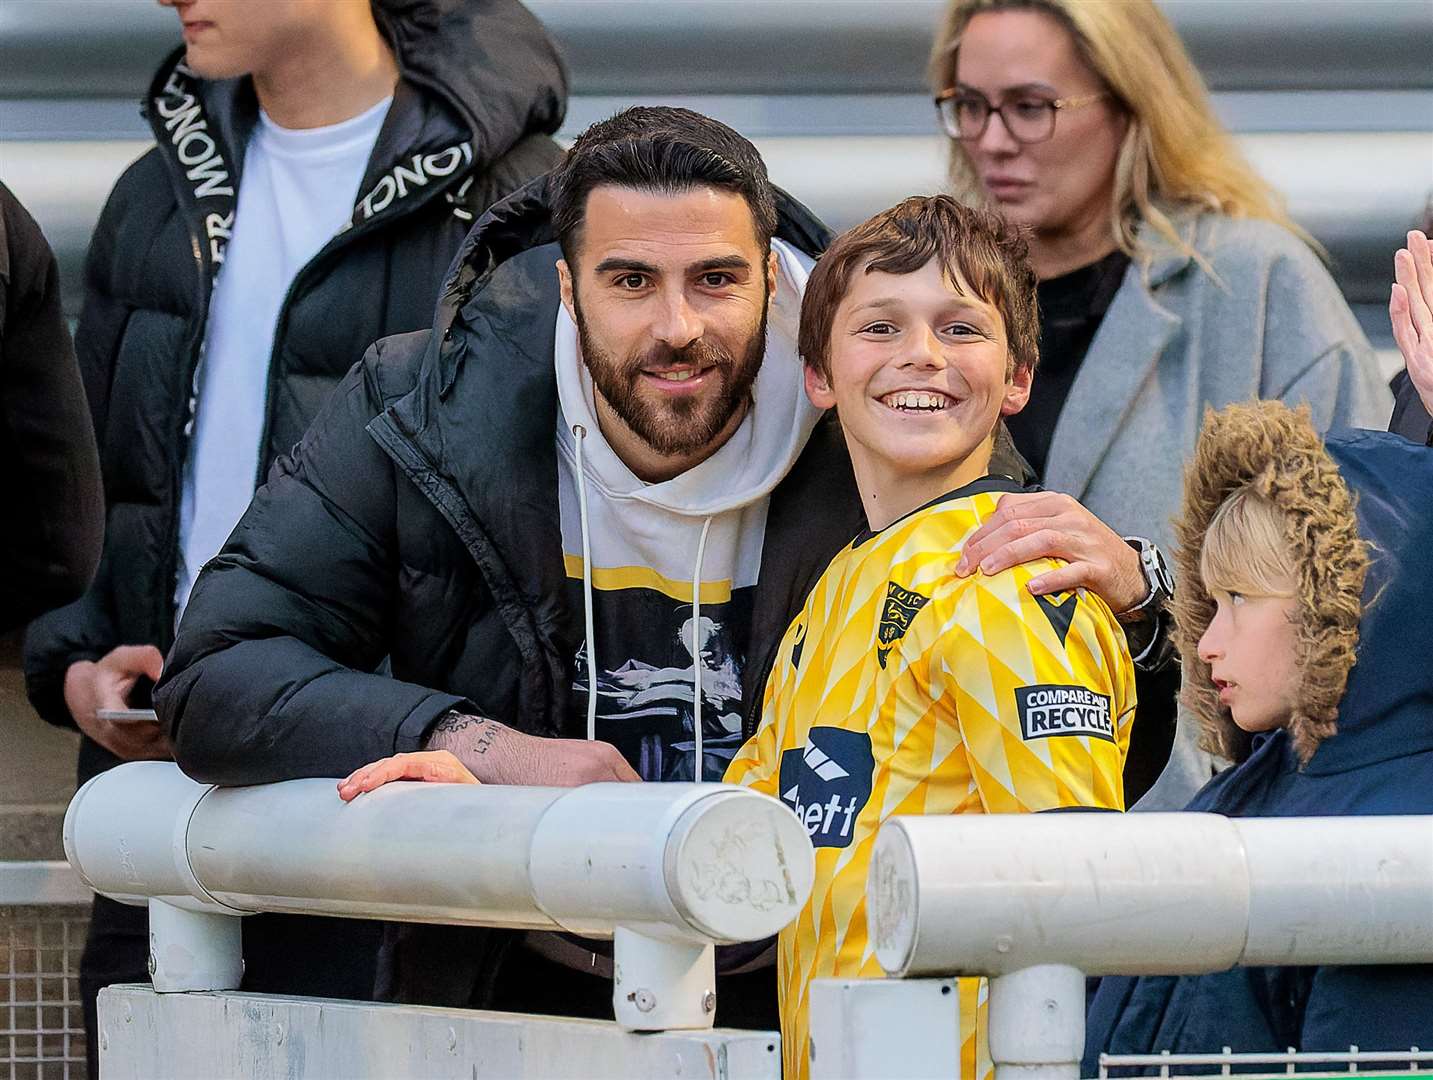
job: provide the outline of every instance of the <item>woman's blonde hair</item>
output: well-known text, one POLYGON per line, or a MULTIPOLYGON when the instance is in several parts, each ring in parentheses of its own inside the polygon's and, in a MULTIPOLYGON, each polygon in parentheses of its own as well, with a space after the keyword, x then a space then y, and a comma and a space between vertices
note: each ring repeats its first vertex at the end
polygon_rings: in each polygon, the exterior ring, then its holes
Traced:
MULTIPOLYGON (((1185 254, 1197 257, 1165 211, 1186 208, 1215 211, 1234 217, 1269 220, 1295 233, 1322 255, 1317 243, 1288 217, 1281 198, 1248 164, 1214 114, 1204 83, 1173 29, 1152 0, 953 0, 947 10, 932 53, 928 75, 935 93, 954 86, 959 43, 970 20, 978 13, 1003 10, 1034 10, 1051 16, 1071 34, 1078 55, 1103 82, 1129 121, 1116 163, 1112 213, 1113 240, 1130 257, 1138 255, 1137 234, 1142 225, 1152 227, 1185 254)), ((950 176, 958 197, 983 203, 984 194, 961 143, 951 139, 950 176)))
POLYGON ((1251 486, 1246 485, 1233 491, 1220 505, 1209 522, 1200 553, 1200 565, 1204 586, 1210 590, 1256 597, 1293 597, 1295 585, 1295 569, 1289 554, 1288 517, 1279 507, 1251 486))

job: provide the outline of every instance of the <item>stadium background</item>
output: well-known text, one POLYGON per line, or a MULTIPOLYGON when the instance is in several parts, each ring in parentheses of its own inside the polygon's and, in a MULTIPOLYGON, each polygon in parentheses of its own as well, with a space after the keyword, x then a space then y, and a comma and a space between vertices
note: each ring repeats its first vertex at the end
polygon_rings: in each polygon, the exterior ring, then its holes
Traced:
MULTIPOLYGON (((684 105, 723 119, 754 139, 778 182, 840 229, 907 194, 941 190, 947 153, 923 79, 929 43, 943 6, 940 0, 527 0, 565 50, 573 78, 564 139, 624 105, 640 102, 684 105)), ((1292 215, 1328 248, 1337 280, 1391 372, 1395 357, 1385 315, 1393 251, 1416 223, 1433 183, 1433 0, 1160 0, 1211 87, 1217 110, 1256 167, 1287 197, 1292 215)), ((39 221, 59 257, 68 314, 78 313, 84 250, 105 196, 123 168, 150 144, 137 104, 159 60, 179 42, 175 14, 147 0, 3 0, 0 4, 0 175, 39 221)), ((19 676, 18 636, 0 640, 0 860, 61 859, 59 823, 73 786, 76 737, 45 726, 28 710, 19 676)), ((5 943, 6 922, 17 927, 0 877, 0 1037, 26 1022, 67 1025, 29 1009, 6 1008, 20 983, 62 1006, 65 989, 40 985, 38 967, 67 962, 62 929, 45 950, 26 938, 23 957, 5 943)), ((63 1061, 15 1068, 23 1047, 0 1038, 0 1076, 80 1075, 84 1068, 63 1061)), ((56 1036, 48 1056, 74 1059, 71 1041, 56 1036)))

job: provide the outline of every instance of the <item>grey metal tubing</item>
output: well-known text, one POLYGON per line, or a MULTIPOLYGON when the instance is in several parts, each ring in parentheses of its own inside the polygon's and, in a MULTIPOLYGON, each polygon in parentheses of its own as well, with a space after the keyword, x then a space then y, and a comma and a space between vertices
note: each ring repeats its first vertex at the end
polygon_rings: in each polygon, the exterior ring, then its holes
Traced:
MULTIPOLYGON (((1042 965, 1069 965, 1089 975, 1206 973, 1238 965, 1393 964, 1433 962, 1433 817, 1229 818, 1206 813, 1116 814, 897 816, 883 824, 874 846, 866 902, 877 959, 890 976, 1006 975, 1042 965)), ((991 989, 991 1044, 994 1048, 998 1009, 991 989)))
MULTIPOLYGON (((920 93, 929 44, 943 7, 941 0, 528 0, 568 54, 575 92, 583 94, 750 93, 920 93)), ((1407 88, 1433 86, 1433 23, 1425 0, 1302 0, 1163 0, 1162 4, 1212 87, 1224 89, 1407 88)), ((173 14, 143 0, 7 0, 0 8, 0 97, 132 97, 149 79, 155 63, 179 41, 173 14)))
MULTIPOLYGON (((1392 254, 1416 219, 1433 177, 1433 133, 1387 132, 1257 134, 1240 137, 1241 145, 1259 170, 1288 197, 1291 213, 1330 250, 1335 277, 1351 303, 1386 304, 1392 254)), ((910 194, 941 190, 945 180, 945 147, 939 135, 898 136, 803 136, 755 138, 775 180, 809 205, 833 227, 844 228, 910 194)), ((0 142, 0 175, 35 216, 58 254, 67 311, 78 312, 84 252, 103 201, 121 170, 147 147, 143 140, 0 142)))

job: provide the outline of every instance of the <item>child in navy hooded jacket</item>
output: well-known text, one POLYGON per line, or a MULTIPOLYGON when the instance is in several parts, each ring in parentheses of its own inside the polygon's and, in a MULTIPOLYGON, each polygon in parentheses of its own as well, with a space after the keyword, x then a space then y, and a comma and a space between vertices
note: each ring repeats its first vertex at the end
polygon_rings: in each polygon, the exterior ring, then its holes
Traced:
MULTIPOLYGON (((1198 793, 1186 809, 1236 816, 1433 815, 1433 578, 1427 571, 1427 553, 1433 549, 1433 452, 1386 433, 1355 432, 1319 438, 1306 415, 1273 401, 1206 413, 1205 424, 1186 474, 1175 615, 1184 674, 1183 703, 1201 722, 1206 748, 1234 762, 1198 793)), ((1082 1075, 1096 1075, 1099 1053, 1236 1052, 1387 1050, 1433 1046, 1433 965, 1246 968, 1199 976, 1105 978, 1091 1002, 1082 1075)))

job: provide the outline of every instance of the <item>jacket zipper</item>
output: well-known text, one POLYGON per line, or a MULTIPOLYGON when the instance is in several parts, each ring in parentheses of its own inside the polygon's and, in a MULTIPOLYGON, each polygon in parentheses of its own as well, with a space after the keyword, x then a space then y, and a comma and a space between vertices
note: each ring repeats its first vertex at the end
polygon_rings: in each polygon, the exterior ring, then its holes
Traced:
MULTIPOLYGON (((178 430, 177 449, 171 474, 173 504, 167 529, 165 550, 161 567, 162 592, 155 600, 159 620, 160 640, 166 646, 173 641, 176 610, 175 595, 184 471, 194 425, 197 419, 198 397, 196 381, 202 353, 212 288, 212 280, 200 236, 194 227, 193 215, 185 213, 185 225, 189 236, 196 274, 197 304, 186 345, 183 390, 186 404, 178 430)), ((171 157, 161 149, 176 189, 180 206, 187 209, 184 187, 176 173, 178 168, 171 157)))
POLYGON ((752 701, 746 702, 742 723, 742 739, 744 743, 754 735, 759 725, 759 717, 766 686, 769 682, 784 632, 784 630, 763 659, 760 679, 753 683, 752 701))
MULTIPOLYGON (((536 678, 545 685, 549 701, 542 717, 553 736, 563 732, 562 717, 555 712, 554 703, 563 700, 564 688, 543 658, 549 653, 515 585, 480 539, 481 529, 466 502, 428 463, 424 453, 392 422, 390 411, 384 410, 366 428, 372 438, 454 531, 490 590, 498 615, 512 639, 524 667, 545 667, 547 677, 536 678)), ((520 675, 519 702, 523 698, 522 679, 520 675)), ((520 729, 535 734, 535 726, 520 729)), ((446 332, 442 341, 450 340, 446 332)))

